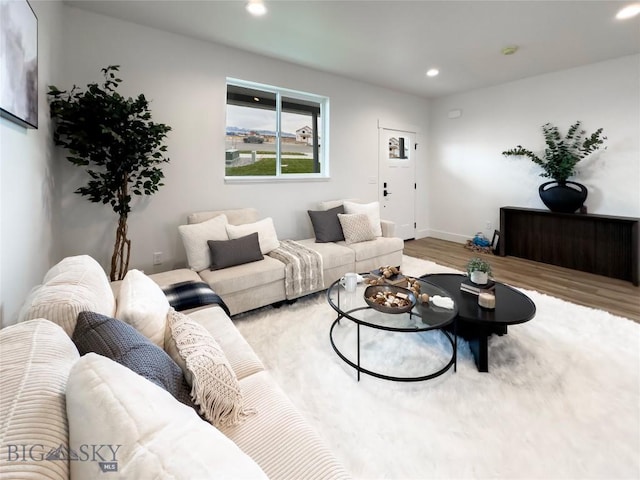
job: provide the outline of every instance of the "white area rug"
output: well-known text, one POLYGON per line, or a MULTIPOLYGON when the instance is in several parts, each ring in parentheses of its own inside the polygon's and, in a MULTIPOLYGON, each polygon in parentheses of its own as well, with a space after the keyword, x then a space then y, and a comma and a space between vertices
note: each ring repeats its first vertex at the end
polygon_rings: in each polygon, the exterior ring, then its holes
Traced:
MULTIPOLYGON (((458 369, 432 380, 410 384, 384 381, 363 374, 358 384, 354 370, 337 357, 329 343, 329 328, 336 315, 320 293, 279 309, 268 308, 237 317, 236 324, 273 376, 355 478, 482 478, 527 479, 640 478, 640 324, 604 312, 576 305, 532 291, 523 291, 537 304, 537 316, 529 322, 509 328, 509 335, 489 339, 489 373, 478 373, 466 342, 459 342, 458 369)), ((451 271, 434 263, 404 256, 403 272, 413 276, 451 271)), ((385 363, 407 348, 407 339, 401 338, 370 344, 385 363)), ((436 351, 446 345, 438 333, 419 341, 436 351)), ((399 366, 407 372, 424 365, 411 361, 399 366)))

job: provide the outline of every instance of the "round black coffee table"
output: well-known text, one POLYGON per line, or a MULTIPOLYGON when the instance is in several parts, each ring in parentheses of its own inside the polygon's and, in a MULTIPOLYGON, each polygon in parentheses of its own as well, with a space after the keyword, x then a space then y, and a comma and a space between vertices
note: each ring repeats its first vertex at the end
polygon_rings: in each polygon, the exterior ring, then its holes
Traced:
POLYGON ((536 306, 527 296, 516 290, 499 282, 495 286, 496 308, 492 310, 484 309, 478 305, 478 295, 460 291, 461 282, 467 278, 465 275, 455 274, 429 274, 421 277, 421 279, 437 285, 449 293, 458 306, 457 329, 457 334, 469 342, 478 370, 482 372, 488 372, 488 338, 493 334, 502 335, 507 334, 507 326, 527 322, 535 316, 536 306))

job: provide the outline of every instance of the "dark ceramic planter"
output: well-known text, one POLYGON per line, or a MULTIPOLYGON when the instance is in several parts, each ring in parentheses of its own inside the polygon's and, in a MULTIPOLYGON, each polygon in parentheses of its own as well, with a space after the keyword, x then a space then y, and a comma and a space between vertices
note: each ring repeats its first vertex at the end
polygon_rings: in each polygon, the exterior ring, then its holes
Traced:
POLYGON ((575 213, 584 203, 588 194, 587 188, 583 185, 575 182, 568 181, 562 182, 552 181, 541 184, 539 188, 539 194, 542 201, 552 212, 567 213, 575 213))

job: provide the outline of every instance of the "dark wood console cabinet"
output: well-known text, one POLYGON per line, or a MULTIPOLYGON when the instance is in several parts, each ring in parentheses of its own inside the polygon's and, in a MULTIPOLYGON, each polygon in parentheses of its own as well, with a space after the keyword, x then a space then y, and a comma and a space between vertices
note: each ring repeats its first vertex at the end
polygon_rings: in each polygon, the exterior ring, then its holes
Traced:
POLYGON ((637 286, 639 282, 639 264, 640 260, 639 231, 639 218, 586 214, 574 214, 556 213, 544 210, 510 207, 502 207, 500 211, 500 239, 499 252, 501 256, 509 255, 592 273, 630 281, 637 286))

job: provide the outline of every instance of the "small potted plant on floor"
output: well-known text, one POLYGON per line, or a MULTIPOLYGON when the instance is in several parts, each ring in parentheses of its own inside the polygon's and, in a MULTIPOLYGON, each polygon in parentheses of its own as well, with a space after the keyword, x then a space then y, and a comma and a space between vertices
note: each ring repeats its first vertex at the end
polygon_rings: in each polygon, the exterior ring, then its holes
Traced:
POLYGON ((476 284, 483 285, 487 283, 489 278, 492 274, 491 266, 488 262, 479 257, 475 257, 470 259, 466 267, 468 275, 471 281, 476 284))

